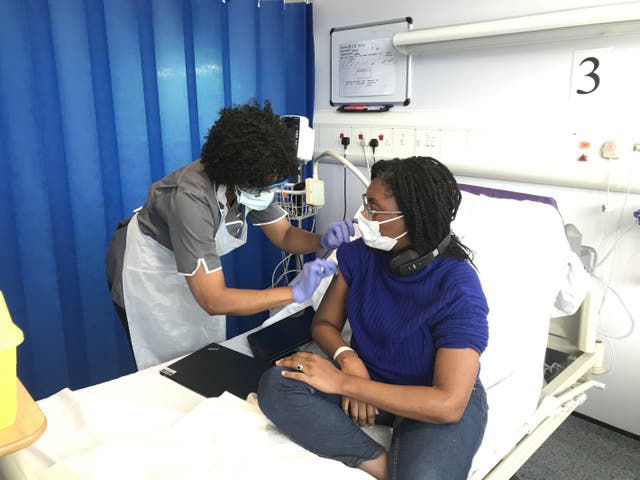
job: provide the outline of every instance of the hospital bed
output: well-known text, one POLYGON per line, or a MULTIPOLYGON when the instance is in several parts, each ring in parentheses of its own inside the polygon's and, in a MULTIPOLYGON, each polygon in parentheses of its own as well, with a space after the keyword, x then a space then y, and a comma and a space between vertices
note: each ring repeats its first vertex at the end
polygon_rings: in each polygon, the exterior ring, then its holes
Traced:
MULTIPOLYGON (((602 366, 602 348, 595 338, 594 298, 589 292, 589 278, 565 237, 561 218, 551 199, 463 186, 463 202, 452 228, 475 253, 475 261, 489 304, 490 343, 481 360, 481 378, 488 393, 489 417, 484 439, 475 457, 469 479, 508 479, 584 399, 589 388, 603 386, 589 377, 602 366), (566 354, 568 360, 561 373, 547 383, 543 376, 547 348, 566 354)), ((66 389, 38 402, 48 421, 48 430, 29 448, 0 459, 0 477, 15 479, 159 479, 244 478, 279 479, 318 478, 362 479, 370 477, 362 471, 313 455, 287 439, 262 415, 253 396, 245 400, 226 393, 218 398, 206 399, 159 375, 161 365, 74 392, 66 389)), ((275 322, 307 306, 317 306, 329 283, 328 278, 305 304, 291 304, 271 316, 263 326, 275 322)), ((223 343, 229 347, 251 355, 246 333, 223 343)), ((391 430, 379 425, 364 430, 383 444, 388 443, 391 430)), ((307 344, 309 350, 318 351, 316 344, 307 344)))

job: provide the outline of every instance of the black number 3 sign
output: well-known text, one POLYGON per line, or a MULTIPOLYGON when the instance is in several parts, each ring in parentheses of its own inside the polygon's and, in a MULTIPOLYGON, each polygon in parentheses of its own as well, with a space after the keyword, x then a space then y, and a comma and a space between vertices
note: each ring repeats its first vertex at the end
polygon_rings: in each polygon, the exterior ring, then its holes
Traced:
POLYGON ((591 63, 591 70, 583 76, 590 78, 593 82, 593 87, 589 90, 577 89, 575 93, 582 94, 589 94, 595 91, 599 87, 600 83, 600 76, 596 71, 600 65, 600 61, 595 56, 590 56, 582 60, 579 65, 581 66, 587 63, 591 63))

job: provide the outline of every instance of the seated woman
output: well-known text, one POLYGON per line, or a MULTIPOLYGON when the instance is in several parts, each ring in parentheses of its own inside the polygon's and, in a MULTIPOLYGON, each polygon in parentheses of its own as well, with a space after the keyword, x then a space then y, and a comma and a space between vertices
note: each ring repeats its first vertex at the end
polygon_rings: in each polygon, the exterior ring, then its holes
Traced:
POLYGON ((259 405, 267 417, 296 443, 321 456, 336 459, 382 479, 467 479, 473 457, 482 440, 487 418, 486 396, 479 379, 479 359, 488 342, 487 302, 467 249, 449 229, 462 197, 452 173, 440 162, 429 157, 417 157, 377 162, 372 169, 372 181, 364 197, 364 210, 357 216, 362 238, 340 246, 337 253, 340 272, 333 280, 312 322, 313 339, 334 362, 312 353, 300 352, 280 360, 262 376, 258 391, 259 405), (359 427, 378 423, 394 427, 389 453, 359 427), (346 346, 340 333, 348 317, 352 330, 351 347, 346 346))

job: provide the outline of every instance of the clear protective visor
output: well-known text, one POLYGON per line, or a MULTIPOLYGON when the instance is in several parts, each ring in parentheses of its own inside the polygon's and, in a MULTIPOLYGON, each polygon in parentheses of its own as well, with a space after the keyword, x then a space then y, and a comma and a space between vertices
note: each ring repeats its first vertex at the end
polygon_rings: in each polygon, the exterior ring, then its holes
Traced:
POLYGON ((257 195, 261 193, 269 193, 276 190, 280 187, 286 184, 289 181, 286 179, 266 186, 260 187, 237 187, 242 191, 249 194, 257 195))

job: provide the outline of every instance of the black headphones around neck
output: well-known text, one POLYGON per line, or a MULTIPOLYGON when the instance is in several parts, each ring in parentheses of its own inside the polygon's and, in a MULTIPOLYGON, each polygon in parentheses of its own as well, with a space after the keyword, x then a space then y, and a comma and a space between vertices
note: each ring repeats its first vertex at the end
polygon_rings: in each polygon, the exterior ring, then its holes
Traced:
POLYGON ((396 275, 404 277, 415 273, 426 267, 446 249, 451 240, 451 235, 447 234, 434 250, 425 254, 421 255, 411 247, 405 248, 392 255, 389 264, 391 272, 396 275))

